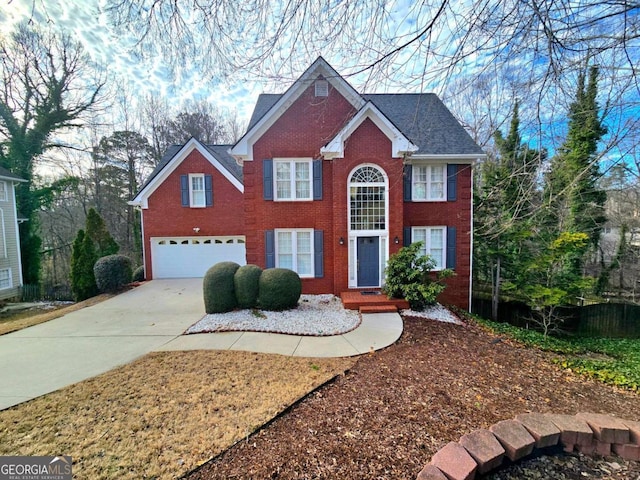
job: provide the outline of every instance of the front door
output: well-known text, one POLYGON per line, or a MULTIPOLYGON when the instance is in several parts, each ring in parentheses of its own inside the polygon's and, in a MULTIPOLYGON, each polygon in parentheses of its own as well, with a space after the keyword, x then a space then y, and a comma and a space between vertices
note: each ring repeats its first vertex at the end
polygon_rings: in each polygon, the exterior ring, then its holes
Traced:
POLYGON ((379 270, 379 237, 357 237, 357 271, 358 287, 378 287, 380 275, 379 270))

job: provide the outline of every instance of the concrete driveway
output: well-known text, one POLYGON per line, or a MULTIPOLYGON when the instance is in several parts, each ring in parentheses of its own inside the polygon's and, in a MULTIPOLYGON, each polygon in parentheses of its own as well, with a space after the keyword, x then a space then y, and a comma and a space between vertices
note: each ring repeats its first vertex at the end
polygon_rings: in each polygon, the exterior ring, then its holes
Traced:
POLYGON ((151 351, 159 349, 201 318, 205 314, 202 293, 202 279, 154 280, 94 306, 70 313, 60 318, 0 337, 0 410, 102 373, 131 361, 151 351))

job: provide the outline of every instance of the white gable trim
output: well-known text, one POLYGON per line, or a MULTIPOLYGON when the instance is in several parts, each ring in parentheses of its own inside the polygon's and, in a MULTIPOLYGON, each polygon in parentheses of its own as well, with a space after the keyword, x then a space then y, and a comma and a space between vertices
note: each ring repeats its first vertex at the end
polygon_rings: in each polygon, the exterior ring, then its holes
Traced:
POLYGON ((270 109, 228 152, 239 161, 253 161, 253 145, 285 112, 319 76, 323 77, 344 97, 357 109, 363 108, 365 101, 356 90, 333 69, 323 58, 319 57, 293 84, 270 109))
POLYGON ((127 204, 141 207, 144 209, 148 209, 148 199, 151 195, 188 156, 191 153, 195 150, 199 151, 224 177, 242 193, 244 193, 244 187, 242 183, 228 171, 203 144, 194 138, 191 138, 174 156, 152 180, 137 194, 135 198, 127 204))
POLYGON ((392 141, 392 157, 399 158, 418 150, 418 147, 411 142, 373 103, 367 102, 363 108, 351 119, 331 141, 321 148, 320 152, 325 159, 340 158, 344 158, 344 150, 345 142, 362 123, 365 119, 369 119, 392 141))

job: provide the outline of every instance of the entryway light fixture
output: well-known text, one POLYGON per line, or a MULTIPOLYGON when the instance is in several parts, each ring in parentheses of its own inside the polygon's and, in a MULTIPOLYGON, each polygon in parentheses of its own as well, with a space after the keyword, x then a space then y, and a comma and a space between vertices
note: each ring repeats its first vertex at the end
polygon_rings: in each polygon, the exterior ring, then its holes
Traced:
POLYGON ((339 239, 339 243, 340 245, 344 245, 345 242, 343 237, 340 237, 339 239))
POLYGON ((394 241, 395 244, 399 244, 399 240, 398 236, 395 236, 394 241))

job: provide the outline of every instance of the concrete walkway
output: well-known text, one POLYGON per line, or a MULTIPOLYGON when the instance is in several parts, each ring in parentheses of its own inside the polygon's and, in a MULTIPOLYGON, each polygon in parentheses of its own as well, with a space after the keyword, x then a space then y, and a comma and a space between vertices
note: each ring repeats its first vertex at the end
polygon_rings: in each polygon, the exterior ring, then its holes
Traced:
POLYGON ((66 315, 60 318, 6 335, 0 336, 0 386, 0 410, 92 377, 132 361, 145 354, 154 351, 209 349, 250 351, 307 357, 334 357, 358 355, 393 344, 402 334, 402 320, 398 314, 365 314, 360 326, 352 332, 329 337, 314 337, 246 332, 230 332, 181 336, 182 332, 204 316, 201 279, 180 279, 176 280, 154 280, 99 304, 66 315))

